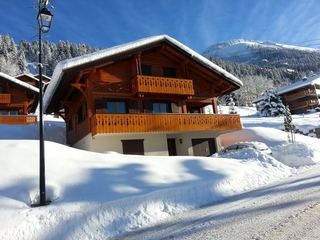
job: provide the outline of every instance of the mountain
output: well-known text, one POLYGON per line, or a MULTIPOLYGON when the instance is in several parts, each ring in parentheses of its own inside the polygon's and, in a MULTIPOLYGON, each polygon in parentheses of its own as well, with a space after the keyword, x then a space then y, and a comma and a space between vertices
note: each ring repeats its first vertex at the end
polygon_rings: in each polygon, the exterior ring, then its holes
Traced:
POLYGON ((229 41, 220 43, 209 46, 203 53, 206 57, 218 58, 238 63, 253 64, 261 66, 278 66, 276 67, 286 66, 294 63, 293 59, 296 60, 303 60, 303 62, 310 61, 312 57, 317 56, 315 57, 320 58, 320 49, 311 48, 280 44, 279 43, 256 41, 252 40, 237 39, 229 41))
POLYGON ((268 42, 239 39, 229 41, 212 45, 207 48, 202 54, 215 63, 228 71, 243 81, 244 85, 240 90, 236 91, 237 101, 240 105, 251 105, 253 99, 262 94, 265 90, 280 87, 302 79, 320 71, 320 49, 302 47, 268 42))

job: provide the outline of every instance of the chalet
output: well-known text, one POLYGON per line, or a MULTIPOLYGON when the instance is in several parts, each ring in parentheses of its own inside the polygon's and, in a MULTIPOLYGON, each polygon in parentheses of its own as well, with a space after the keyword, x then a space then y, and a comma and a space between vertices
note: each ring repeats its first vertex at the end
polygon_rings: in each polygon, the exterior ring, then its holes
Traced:
MULTIPOLYGON (((33 75, 25 73, 15 76, 15 78, 16 78, 35 87, 38 88, 39 88, 39 75, 33 75)), ((50 78, 50 77, 43 75, 42 78, 43 83, 43 87, 44 91, 45 91, 51 79, 50 78)))
POLYGON ((223 133, 241 129, 240 119, 238 115, 225 115, 217 114, 217 97, 237 89, 242 85, 241 81, 202 56, 176 40, 166 35, 152 37, 121 45, 87 55, 60 62, 55 69, 50 83, 44 97, 44 111, 49 114, 53 113, 58 114, 64 118, 67 126, 67 143, 77 148, 99 152, 114 151, 126 154, 164 155, 197 155, 208 156, 216 151, 219 146, 218 136, 223 133), (213 110, 213 114, 204 114, 204 108, 210 106, 213 110))
POLYGON ((24 82, 20 80, 10 76, 4 73, 0 72, 0 124, 29 124, 34 123, 38 120, 36 116, 30 116, 27 114, 34 112, 37 106, 39 92, 37 88, 24 82))
MULTIPOLYGON (((310 77, 296 82, 287 86, 279 88, 276 91, 281 97, 284 104, 289 106, 292 113, 297 114, 301 113, 305 113, 311 110, 320 110, 320 104, 319 100, 320 96, 320 74, 317 74, 310 77)), ((254 100, 254 101, 259 109, 259 103, 264 99, 264 95, 254 100)))

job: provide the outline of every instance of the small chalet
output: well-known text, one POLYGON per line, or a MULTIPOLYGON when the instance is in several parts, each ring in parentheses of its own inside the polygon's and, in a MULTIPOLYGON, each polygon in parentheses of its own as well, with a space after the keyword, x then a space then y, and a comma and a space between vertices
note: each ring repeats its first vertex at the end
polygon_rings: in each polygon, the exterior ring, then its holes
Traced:
MULTIPOLYGON (((295 114, 305 113, 311 110, 320 110, 320 104, 319 100, 320 96, 320 75, 317 74, 310 77, 296 82, 287 86, 279 88, 276 91, 281 97, 284 104, 289 106, 291 112, 295 114)), ((262 96, 254 100, 254 101, 259 109, 259 103, 265 98, 262 96)))
POLYGON ((217 97, 237 89, 242 85, 241 81, 202 56, 176 40, 166 35, 151 37, 60 62, 55 69, 50 83, 44 97, 44 112, 58 114, 64 118, 67 126, 67 143, 77 148, 99 152, 114 151, 126 154, 164 155, 195 155, 208 156, 216 152, 219 147, 219 134, 241 129, 240 117, 236 115, 225 115, 217 114, 217 97), (206 107, 213 109, 213 113, 204 115, 206 107))
MULTIPOLYGON (((35 87, 38 88, 39 88, 39 75, 33 75, 25 73, 15 76, 15 78, 16 78, 35 87)), ((48 76, 42 75, 43 87, 44 91, 45 91, 51 79, 48 76)))
POLYGON ((16 78, 10 76, 4 73, 0 72, 0 124, 29 124, 37 122, 37 117, 28 115, 29 113, 33 113, 37 106, 39 90, 35 87, 16 78))

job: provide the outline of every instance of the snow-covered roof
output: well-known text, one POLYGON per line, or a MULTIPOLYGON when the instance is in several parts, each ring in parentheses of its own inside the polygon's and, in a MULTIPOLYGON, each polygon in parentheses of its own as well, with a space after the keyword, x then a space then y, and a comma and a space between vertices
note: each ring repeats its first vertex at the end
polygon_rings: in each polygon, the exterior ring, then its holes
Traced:
POLYGON ((27 89, 37 93, 39 93, 39 89, 31 85, 20 80, 16 78, 6 74, 2 72, 0 72, 0 81, 2 77, 3 78, 10 82, 12 82, 12 83, 20 86, 27 89))
POLYGON ((128 43, 116 46, 108 49, 102 50, 89 54, 70 59, 64 60, 58 63, 54 71, 49 85, 44 96, 44 110, 46 111, 50 103, 55 92, 59 85, 65 70, 69 69, 85 64, 122 53, 140 48, 157 42, 166 41, 188 54, 191 58, 208 68, 221 75, 234 84, 238 86, 243 86, 242 82, 237 78, 225 70, 213 63, 209 60, 193 50, 176 40, 166 35, 160 35, 158 36, 154 36, 142 39, 128 43))
MULTIPOLYGON (((37 75, 33 75, 26 73, 21 74, 14 77, 16 78, 20 78, 18 77, 26 76, 34 80, 39 82, 39 79, 35 76, 38 76, 38 73, 37 75)), ((47 75, 42 75, 42 77, 47 78, 49 81, 47 82, 43 82, 44 85, 49 84, 50 81, 50 77, 46 76, 47 75)))
MULTIPOLYGON (((301 80, 294 83, 280 88, 275 91, 280 95, 303 87, 310 85, 319 84, 320 84, 320 74, 318 73, 304 80, 301 80)), ((264 99, 264 96, 260 96, 253 101, 255 103, 260 101, 264 99)))

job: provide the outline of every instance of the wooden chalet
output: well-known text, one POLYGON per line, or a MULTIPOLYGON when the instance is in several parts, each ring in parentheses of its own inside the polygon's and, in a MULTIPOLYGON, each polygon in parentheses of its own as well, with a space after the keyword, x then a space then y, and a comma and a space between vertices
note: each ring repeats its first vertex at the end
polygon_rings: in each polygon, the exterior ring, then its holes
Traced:
MULTIPOLYGON (((296 82, 287 86, 279 88, 276 91, 281 97, 284 104, 289 106, 291 112, 295 114, 306 113, 310 111, 315 110, 320 111, 320 104, 319 100, 320 96, 320 75, 317 74, 310 77, 296 82)), ((254 100, 254 104, 255 102, 259 110, 259 105, 262 100, 264 100, 264 96, 262 96, 254 100)))
POLYGON ((29 115, 29 114, 34 112, 37 106, 38 98, 38 89, 22 81, 8 75, 0 72, 0 124, 32 124, 37 122, 37 116, 29 115))
POLYGON ((217 97, 237 89, 242 85, 240 80, 184 45, 169 36, 163 35, 140 40, 72 59, 60 62, 54 71, 51 82, 44 96, 44 107, 46 113, 53 113, 61 115, 65 120, 67 128, 67 143, 77 148, 99 152, 114 151, 127 154, 164 155, 198 155, 207 156, 215 152, 219 146, 218 136, 223 133, 241 129, 240 117, 236 115, 225 115, 217 114, 217 97), (208 105, 213 109, 211 114, 205 114, 205 109, 208 105))
MULTIPOLYGON (((16 78, 35 87, 38 88, 39 88, 39 75, 33 75, 25 73, 15 76, 15 78, 16 78)), ((50 77, 43 75, 42 78, 43 83, 43 87, 44 91, 45 91, 51 79, 50 78, 50 77)))

